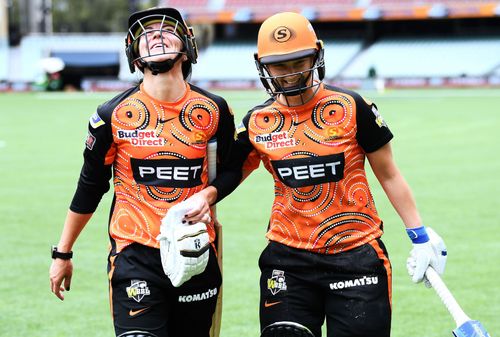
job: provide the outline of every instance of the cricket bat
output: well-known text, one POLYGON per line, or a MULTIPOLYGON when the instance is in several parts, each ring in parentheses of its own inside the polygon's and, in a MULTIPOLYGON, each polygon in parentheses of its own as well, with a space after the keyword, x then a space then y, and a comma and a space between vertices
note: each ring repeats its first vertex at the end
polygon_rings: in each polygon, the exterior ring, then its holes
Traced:
POLYGON ((425 275, 435 291, 442 301, 455 321, 457 326, 457 328, 452 331, 454 337, 491 337, 490 335, 479 321, 473 320, 467 316, 453 296, 448 288, 437 272, 431 267, 427 268, 425 275))
MULTIPOLYGON (((217 168, 217 140, 214 138, 209 141, 207 150, 208 172, 208 177, 209 183, 215 180, 217 168)), ((223 253, 223 246, 222 227, 217 218, 216 207, 215 204, 212 208, 212 213, 214 220, 214 227, 216 235, 216 240, 217 258, 220 270, 222 275, 223 267, 222 259, 223 253)), ((222 284, 217 299, 216 308, 212 320, 212 325, 210 331, 210 337, 219 337, 221 328, 222 308, 222 284)))

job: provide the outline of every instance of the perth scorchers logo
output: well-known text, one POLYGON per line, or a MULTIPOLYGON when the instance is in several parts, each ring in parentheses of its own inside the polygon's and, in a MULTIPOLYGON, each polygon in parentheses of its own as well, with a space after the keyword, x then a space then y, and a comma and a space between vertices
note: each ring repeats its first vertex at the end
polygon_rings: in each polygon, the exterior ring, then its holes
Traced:
POLYGON ((288 41, 292 36, 293 35, 291 30, 288 28, 284 26, 279 26, 281 27, 276 28, 274 32, 273 33, 273 38, 278 42, 282 43, 288 41))

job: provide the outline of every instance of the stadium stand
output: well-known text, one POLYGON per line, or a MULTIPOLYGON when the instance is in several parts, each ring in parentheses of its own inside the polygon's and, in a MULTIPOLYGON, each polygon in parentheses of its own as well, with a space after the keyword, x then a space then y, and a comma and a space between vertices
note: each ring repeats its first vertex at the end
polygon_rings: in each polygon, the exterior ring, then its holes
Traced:
POLYGON ((302 12, 310 19, 325 21, 333 20, 392 19, 416 19, 442 17, 490 17, 500 14, 500 2, 492 0, 409 0, 405 1, 391 0, 277 0, 270 1, 262 0, 196 0, 192 1, 176 0, 162 0, 159 5, 173 6, 181 9, 192 22, 203 23, 217 22, 224 23, 247 21, 257 22, 261 21, 266 17, 278 11, 289 10, 302 12))
POLYGON ((271 1, 261 0, 226 0, 224 9, 235 13, 235 18, 242 22, 241 11, 244 10, 248 12, 248 20, 260 22, 269 16, 275 13, 285 11, 293 11, 300 12, 311 20, 315 20, 325 15, 331 15, 344 13, 355 7, 357 0, 351 0, 275 0, 271 1))
POLYGON ((256 67, 254 61, 254 53, 256 49, 254 44, 223 43, 225 44, 215 44, 200 53, 199 59, 203 61, 195 65, 193 71, 193 80, 201 81, 214 80, 242 80, 255 79, 256 71, 256 67))
MULTIPOLYGON (((211 46, 200 53, 200 62, 194 66, 193 75, 193 80, 198 81, 208 81, 212 80, 225 81, 255 80, 257 76, 257 72, 253 56, 256 51, 255 44, 245 43, 219 43, 211 46)), ((362 41, 342 41, 330 40, 325 42, 325 56, 327 64, 326 69, 326 77, 334 77, 338 76, 340 71, 350 62, 361 49, 362 45, 362 41)))
MULTIPOLYGON (((192 82, 225 87, 245 87, 260 86, 253 55, 256 50, 255 40, 260 22, 273 13, 286 10, 300 12, 311 20, 325 43, 326 81, 345 83, 354 87, 362 85, 370 72, 375 70, 378 78, 385 78, 389 86, 397 82, 423 86, 436 85, 500 85, 500 1, 484 0, 244 0, 159 0, 157 5, 177 7, 187 18, 188 23, 195 24, 200 48, 200 62, 193 66, 192 82), (204 31, 208 32, 206 42, 202 44, 204 31)), ((69 66, 80 67, 77 79, 87 81, 86 89, 95 90, 105 81, 107 88, 118 87, 116 75, 123 84, 139 80, 139 73, 130 74, 124 50, 124 32, 111 34, 61 34, 41 35, 31 34, 23 37, 19 46, 8 46, 6 42, 0 41, 0 82, 29 84, 37 81, 41 74, 40 59, 51 56, 61 57, 69 66), (113 77, 108 75, 110 71, 89 73, 87 68, 112 65, 113 77)))
POLYGON ((370 67, 374 66, 379 76, 386 77, 431 77, 438 76, 447 77, 476 76, 487 75, 499 63, 500 47, 500 37, 498 38, 464 39, 439 38, 427 39, 389 39, 381 40, 362 52, 340 75, 346 78, 361 78, 366 77, 370 67))
POLYGON ((39 61, 44 57, 55 56, 61 57, 64 61, 70 65, 78 65, 85 66, 94 58, 94 65, 107 61, 119 64, 120 70, 119 79, 126 79, 130 77, 126 58, 123 51, 124 47, 124 34, 108 34, 104 35, 88 34, 77 34, 73 35, 69 34, 56 34, 47 36, 39 35, 29 35, 23 38, 21 42, 20 49, 21 64, 23 65, 11 80, 14 81, 33 81, 40 73, 39 61))

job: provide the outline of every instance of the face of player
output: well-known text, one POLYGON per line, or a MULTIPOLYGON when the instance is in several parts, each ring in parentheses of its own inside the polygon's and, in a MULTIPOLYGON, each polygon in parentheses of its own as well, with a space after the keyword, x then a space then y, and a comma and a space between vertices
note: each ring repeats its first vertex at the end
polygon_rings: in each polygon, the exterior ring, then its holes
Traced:
POLYGON ((158 22, 146 26, 145 29, 146 33, 141 36, 139 43, 139 52, 145 62, 161 62, 169 59, 173 59, 182 49, 183 45, 181 41, 174 33, 174 27, 170 26, 165 26, 158 22))
POLYGON ((279 63, 267 65, 268 72, 272 76, 278 77, 274 80, 284 89, 293 88, 302 85, 309 86, 312 80, 312 76, 310 76, 311 70, 313 63, 313 57, 308 57, 300 59, 279 63), (306 79, 306 83, 302 83, 305 81, 306 79))

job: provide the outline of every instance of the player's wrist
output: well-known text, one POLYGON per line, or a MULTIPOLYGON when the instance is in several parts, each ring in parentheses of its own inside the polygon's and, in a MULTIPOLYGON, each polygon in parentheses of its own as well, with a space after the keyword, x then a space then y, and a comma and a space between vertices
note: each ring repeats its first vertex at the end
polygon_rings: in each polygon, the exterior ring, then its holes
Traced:
POLYGON ((54 259, 70 260, 73 256, 73 252, 71 251, 63 251, 59 250, 57 246, 53 245, 51 249, 51 258, 54 259))
POLYGON ((419 227, 413 228, 406 228, 406 231, 408 236, 414 245, 415 244, 421 244, 425 243, 429 241, 429 237, 426 229, 424 225, 419 227))
POLYGON ((218 191, 216 187, 212 185, 209 185, 203 190, 202 191, 206 200, 210 206, 212 206, 216 203, 217 199, 218 191))

